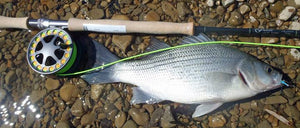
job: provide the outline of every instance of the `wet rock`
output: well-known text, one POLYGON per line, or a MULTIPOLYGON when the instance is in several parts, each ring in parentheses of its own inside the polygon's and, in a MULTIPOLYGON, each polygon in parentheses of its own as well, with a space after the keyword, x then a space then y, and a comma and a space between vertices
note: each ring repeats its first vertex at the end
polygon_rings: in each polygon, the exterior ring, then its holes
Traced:
POLYGON ((226 124, 226 120, 224 116, 222 115, 217 115, 215 116, 209 116, 208 121, 209 119, 209 126, 212 127, 222 127, 226 124))
POLYGON ((124 124, 125 125, 121 128, 137 128, 136 122, 135 124, 134 121, 130 120, 129 120, 124 124))
POLYGON ((163 116, 161 118, 161 122, 160 123, 161 127, 173 127, 177 125, 175 124, 170 123, 174 121, 175 121, 173 116, 171 112, 170 106, 166 106, 165 109, 163 116))
POLYGON ((114 44, 124 52, 126 52, 128 49, 133 40, 133 36, 131 35, 113 35, 112 39, 112 43, 114 44))
POLYGON ((287 101, 284 97, 280 96, 269 96, 271 97, 267 97, 264 102, 264 104, 278 104, 287 103, 287 101))
POLYGON ((262 43, 278 43, 279 39, 280 38, 274 37, 262 37, 261 40, 262 43))
POLYGON ((6 90, 5 90, 1 88, 0 89, 0 104, 4 98, 5 99, 7 93, 6 90))
POLYGON ((67 121, 59 121, 56 126, 58 128, 70 128, 71 127, 67 121))
POLYGON ((125 122, 127 117, 126 115, 127 114, 121 111, 116 115, 115 120, 115 124, 117 128, 121 128, 125 122))
POLYGON ((93 8, 95 9, 93 9, 90 11, 89 11, 88 15, 90 19, 100 19, 104 17, 104 13, 103 9, 93 8))
POLYGON ((187 6, 184 2, 180 2, 178 3, 177 4, 177 10, 178 14, 181 19, 184 19, 187 14, 191 14, 192 12, 187 6))
POLYGON ((260 128, 272 128, 272 127, 267 120, 263 120, 263 121, 259 123, 257 127, 260 128))
POLYGON ((92 99, 96 102, 97 102, 99 98, 102 94, 104 87, 103 85, 99 84, 94 84, 92 85, 91 86, 91 99, 92 99))
POLYGON ((280 1, 275 2, 277 3, 271 4, 269 8, 271 12, 279 13, 280 12, 284 9, 283 3, 284 2, 280 1))
POLYGON ((77 13, 79 9, 79 5, 75 2, 73 2, 70 4, 71 12, 72 13, 74 14, 77 13))
POLYGON ((160 16, 154 11, 150 11, 144 16, 144 20, 147 21, 159 21, 160 20, 160 16))
POLYGON ((93 112, 89 112, 91 113, 88 113, 83 116, 82 115, 81 121, 81 125, 86 126, 86 125, 90 125, 94 122, 96 118, 96 114, 93 112))
POLYGON ((290 30, 300 30, 300 23, 296 21, 295 21, 291 23, 289 27, 290 30))
POLYGON ((212 7, 214 6, 214 0, 207 0, 206 2, 207 6, 212 7))
POLYGON ((116 90, 112 90, 114 91, 111 91, 109 95, 107 96, 107 100, 111 101, 110 102, 110 103, 114 103, 114 101, 120 97, 120 95, 116 90))
POLYGON ((71 99, 77 97, 79 93, 79 88, 78 90, 77 86, 74 85, 68 82, 67 83, 63 83, 65 84, 60 88, 59 93, 61 98, 66 102, 70 101, 71 99))
POLYGON ((230 25, 235 26, 241 25, 243 22, 243 18, 241 14, 239 12, 235 11, 233 12, 232 12, 228 21, 230 25))
POLYGON ((155 124, 159 122, 159 121, 163 115, 164 114, 164 110, 161 108, 157 108, 152 114, 150 120, 150 126, 157 126, 155 124))
POLYGON ((290 6, 286 6, 288 7, 285 7, 285 9, 281 11, 281 12, 278 17, 278 19, 286 21, 291 18, 293 14, 294 14, 296 10, 295 7, 290 6))
POLYGON ((143 126, 147 124, 149 119, 149 115, 147 113, 143 112, 142 113, 139 109, 133 108, 131 108, 128 113, 129 113, 129 114, 138 125, 143 125, 143 126))
POLYGON ((228 7, 229 6, 235 2, 235 0, 222 0, 222 4, 224 7, 228 7))
POLYGON ((299 120, 300 116, 300 114, 296 107, 294 106, 287 105, 285 109, 284 110, 285 113, 290 117, 291 117, 296 120, 299 120))
POLYGON ((71 109, 71 114, 77 117, 81 117, 85 112, 83 108, 83 102, 79 99, 78 98, 72 106, 71 109))
POLYGON ((240 6, 239 9, 240 13, 243 15, 251 10, 250 7, 246 4, 244 4, 240 6))
POLYGON ((171 17, 173 21, 175 21, 177 17, 177 15, 178 15, 176 10, 174 6, 170 3, 166 1, 162 1, 164 2, 161 2, 162 9, 165 14, 171 17))
POLYGON ((16 73, 14 72, 16 71, 10 70, 5 76, 5 83, 8 85, 10 85, 12 81, 15 81, 17 77, 16 73))
POLYGON ((32 103, 35 103, 40 100, 47 94, 45 89, 41 90, 36 90, 32 91, 30 95, 30 99, 32 103))
POLYGON ((47 78, 46 83, 45 81, 45 86, 48 91, 54 90, 58 88, 59 88, 60 84, 59 80, 56 80, 51 78, 47 78))

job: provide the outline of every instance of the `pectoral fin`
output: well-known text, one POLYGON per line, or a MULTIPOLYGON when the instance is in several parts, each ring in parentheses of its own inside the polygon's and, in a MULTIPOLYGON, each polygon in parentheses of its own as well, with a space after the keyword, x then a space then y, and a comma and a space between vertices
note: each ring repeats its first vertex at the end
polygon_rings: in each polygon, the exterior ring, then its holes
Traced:
POLYGON ((145 92, 141 89, 138 87, 134 87, 132 88, 133 90, 133 95, 131 100, 130 103, 133 104, 145 103, 150 104, 158 103, 158 102, 162 101, 161 99, 154 96, 150 94, 145 92))
POLYGON ((198 117, 204 115, 213 111, 222 105, 224 103, 207 103, 205 104, 200 104, 200 105, 196 107, 195 111, 192 116, 194 119, 194 117, 198 117))

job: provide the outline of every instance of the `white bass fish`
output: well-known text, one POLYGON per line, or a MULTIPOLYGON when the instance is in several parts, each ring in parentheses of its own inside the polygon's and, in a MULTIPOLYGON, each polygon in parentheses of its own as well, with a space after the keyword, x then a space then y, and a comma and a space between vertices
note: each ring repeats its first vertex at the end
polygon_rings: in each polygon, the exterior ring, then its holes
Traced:
MULTIPOLYGON (((92 75, 88 74, 82 76, 85 80, 91 84, 102 83, 108 83, 119 82, 128 83, 138 86, 133 88, 133 96, 131 100, 132 104, 146 103, 151 104, 166 100, 180 103, 191 104, 200 104, 196 109, 192 116, 197 117, 213 111, 224 103, 251 97, 259 93, 277 88, 281 85, 282 74, 275 70, 269 65, 258 60, 252 56, 233 48, 218 44, 210 44, 208 45, 199 45, 173 49, 147 56, 138 60, 134 60, 118 63, 101 71, 92 73, 92 75)), ((120 59, 108 51, 102 44, 97 51, 103 57, 97 58, 99 64, 108 63, 120 59)), ((184 44, 211 41, 207 36, 201 34, 197 36, 188 37, 181 42, 184 44)), ((154 39, 151 45, 148 49, 153 50, 169 47, 167 44, 154 39)))

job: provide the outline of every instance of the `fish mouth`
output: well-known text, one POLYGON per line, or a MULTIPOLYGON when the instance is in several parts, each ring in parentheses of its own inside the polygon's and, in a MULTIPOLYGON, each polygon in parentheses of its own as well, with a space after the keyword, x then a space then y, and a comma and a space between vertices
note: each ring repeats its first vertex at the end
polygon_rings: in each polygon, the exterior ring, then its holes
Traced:
POLYGON ((273 80, 272 84, 269 89, 275 89, 283 85, 281 83, 283 75, 281 74, 277 74, 273 80))
POLYGON ((239 70, 239 75, 243 82, 243 83, 249 87, 249 85, 244 76, 242 72, 240 71, 239 70))

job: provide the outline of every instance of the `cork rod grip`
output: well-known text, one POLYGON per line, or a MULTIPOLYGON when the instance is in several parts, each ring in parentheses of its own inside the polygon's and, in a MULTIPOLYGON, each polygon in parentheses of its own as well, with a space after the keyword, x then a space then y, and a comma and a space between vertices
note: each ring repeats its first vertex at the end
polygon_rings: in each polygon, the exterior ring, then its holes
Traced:
POLYGON ((194 28, 193 23, 174 23, 166 22, 146 21, 137 21, 117 20, 105 20, 107 19, 99 20, 84 20, 80 19, 70 18, 68 22, 68 29, 71 31, 94 31, 98 32, 117 33, 139 33, 160 34, 180 34, 193 35, 194 33, 194 28))
POLYGON ((3 28, 14 28, 25 29, 29 29, 27 25, 27 23, 28 17, 17 18, 13 18, 2 16, 0 16, 0 29, 3 28))

